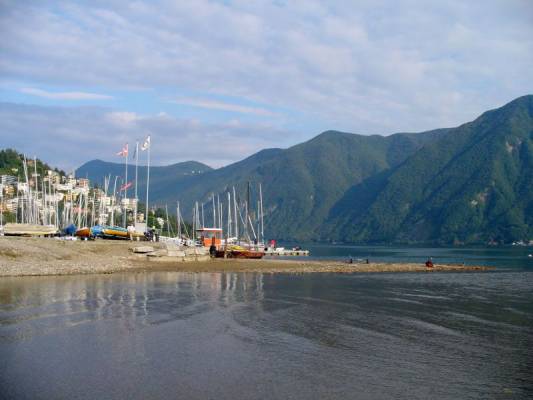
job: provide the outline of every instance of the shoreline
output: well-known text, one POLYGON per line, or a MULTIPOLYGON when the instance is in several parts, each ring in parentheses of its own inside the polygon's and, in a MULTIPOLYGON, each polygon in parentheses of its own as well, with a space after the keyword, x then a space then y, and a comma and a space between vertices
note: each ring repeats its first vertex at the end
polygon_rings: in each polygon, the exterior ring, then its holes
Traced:
MULTIPOLYGON (((225 272, 287 273, 292 274, 315 273, 371 273, 394 272, 453 272, 482 271, 494 269, 490 267, 436 264, 433 268, 428 268, 421 263, 346 263, 333 260, 315 260, 264 258, 260 260, 225 259, 213 259, 205 261, 171 262, 156 262, 140 259, 129 250, 140 242, 99 240, 95 241, 64 241, 52 239, 38 238, 0 237, 0 277, 105 274, 128 272, 138 273, 159 272, 220 273, 225 272)), ((162 247, 162 243, 149 243, 156 248, 162 247)))

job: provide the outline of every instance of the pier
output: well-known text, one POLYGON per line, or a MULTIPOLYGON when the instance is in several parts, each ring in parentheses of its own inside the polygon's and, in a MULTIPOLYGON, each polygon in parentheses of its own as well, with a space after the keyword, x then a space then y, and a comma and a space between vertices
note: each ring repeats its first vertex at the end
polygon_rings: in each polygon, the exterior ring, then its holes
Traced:
POLYGON ((309 250, 296 249, 274 248, 267 248, 265 251, 265 256, 309 256, 309 250))

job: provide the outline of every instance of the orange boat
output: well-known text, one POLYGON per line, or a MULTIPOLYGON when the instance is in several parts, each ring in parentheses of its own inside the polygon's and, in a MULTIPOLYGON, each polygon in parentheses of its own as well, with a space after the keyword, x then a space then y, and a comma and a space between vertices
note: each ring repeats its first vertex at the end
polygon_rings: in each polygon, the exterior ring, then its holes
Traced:
POLYGON ((76 229, 75 236, 83 239, 90 238, 91 236, 91 232, 90 228, 86 227, 76 229))

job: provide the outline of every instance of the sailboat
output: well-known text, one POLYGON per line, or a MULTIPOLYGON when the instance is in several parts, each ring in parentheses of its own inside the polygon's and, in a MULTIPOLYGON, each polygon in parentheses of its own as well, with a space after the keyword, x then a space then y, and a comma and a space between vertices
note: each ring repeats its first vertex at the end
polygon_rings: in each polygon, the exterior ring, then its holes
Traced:
POLYGON ((78 209, 77 207, 78 213, 78 225, 82 227, 77 229, 74 235, 81 239, 89 239, 91 236, 91 231, 88 225, 87 215, 88 205, 88 194, 86 195, 80 192, 79 196, 78 209))
MULTIPOLYGON (((233 202, 230 191, 227 192, 227 200, 228 204, 227 217, 227 225, 226 238, 222 240, 222 229, 219 230, 220 239, 218 241, 216 236, 212 239, 217 247, 216 257, 231 258, 258 259, 262 258, 264 254, 260 240, 264 237, 262 219, 263 219, 262 198, 262 188, 259 184, 259 197, 257 213, 258 226, 257 233, 254 228, 250 214, 250 183, 248 183, 247 198, 244 204, 244 218, 237 200, 235 189, 233 187, 233 202), (239 234, 239 227, 240 223, 244 229, 244 236, 245 240, 241 242, 239 234)), ((223 208, 221 204, 216 208, 214 204, 214 194, 213 196, 213 212, 216 216, 215 210, 218 209, 219 219, 218 225, 222 228, 222 214, 223 208)), ((207 229, 202 228, 202 233, 207 229)), ((217 197, 217 203, 219 203, 218 196, 217 197)), ((206 240, 203 240, 205 246, 206 240)))
POLYGON ((3 234, 7 236, 52 236, 57 234, 58 230, 56 226, 48 223, 49 215, 45 213, 41 216, 39 202, 46 204, 46 197, 44 191, 44 179, 41 180, 43 191, 39 191, 39 175, 37 172, 37 158, 33 160, 34 171, 31 175, 33 179, 30 182, 30 176, 28 172, 28 165, 25 155, 23 161, 23 166, 25 182, 17 188, 17 196, 19 196, 20 187, 22 187, 22 198, 19 198, 20 210, 20 222, 8 223, 3 226, 3 234))

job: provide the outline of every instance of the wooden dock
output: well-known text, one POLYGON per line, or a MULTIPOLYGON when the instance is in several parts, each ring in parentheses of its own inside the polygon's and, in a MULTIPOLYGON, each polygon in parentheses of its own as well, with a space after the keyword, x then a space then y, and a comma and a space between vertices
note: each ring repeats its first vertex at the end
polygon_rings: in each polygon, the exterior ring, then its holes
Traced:
POLYGON ((308 250, 296 249, 274 248, 268 248, 265 252, 266 257, 267 256, 309 256, 309 252, 308 250))

